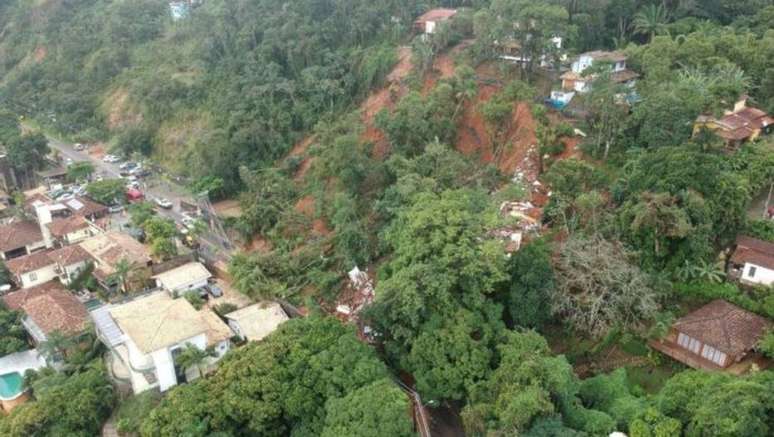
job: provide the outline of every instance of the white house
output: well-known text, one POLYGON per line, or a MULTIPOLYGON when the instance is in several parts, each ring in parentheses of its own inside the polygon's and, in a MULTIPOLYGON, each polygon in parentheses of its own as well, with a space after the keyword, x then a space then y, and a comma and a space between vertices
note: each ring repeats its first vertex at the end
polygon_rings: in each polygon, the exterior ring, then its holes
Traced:
POLYGON ((428 11, 417 18, 414 23, 415 30, 424 34, 427 35, 435 33, 440 23, 450 20, 453 16, 457 14, 457 9, 437 8, 428 11))
POLYGON ((591 67, 596 63, 607 63, 611 64, 611 80, 614 82, 629 85, 633 85, 634 81, 639 75, 626 67, 626 56, 623 52, 617 51, 610 52, 604 51, 593 51, 579 55, 578 59, 572 63, 571 70, 565 73, 561 76, 563 89, 567 91, 576 91, 582 93, 589 91, 591 83, 594 79, 595 75, 586 74, 586 70, 591 67))
POLYGON ((225 316, 229 326, 238 337, 250 341, 259 341, 270 334, 289 318, 279 303, 265 302, 251 305, 228 314, 225 316))
POLYGON ((201 288, 207 285, 208 281, 212 276, 205 266, 198 262, 189 262, 180 266, 156 275, 152 277, 156 282, 157 286, 165 290, 175 297, 185 293, 185 292, 201 288))
POLYGON ((23 289, 37 286, 57 278, 67 286, 86 266, 92 259, 88 253, 78 246, 68 246, 59 249, 34 253, 7 261, 6 266, 11 273, 17 285, 23 289))
POLYGON ((760 285, 769 286, 774 284, 774 244, 761 240, 746 236, 739 236, 736 242, 736 246, 729 263, 729 275, 737 278, 743 283, 750 285, 760 285))
POLYGON ((120 305, 106 306, 94 310, 91 314, 98 337, 111 349, 112 357, 113 375, 126 374, 135 394, 156 387, 163 392, 178 384, 199 377, 198 370, 182 368, 176 361, 176 357, 189 345, 204 350, 211 347, 214 355, 206 360, 201 368, 209 370, 229 349, 230 329, 210 310, 196 311, 186 299, 175 299, 165 292, 157 292, 120 305))

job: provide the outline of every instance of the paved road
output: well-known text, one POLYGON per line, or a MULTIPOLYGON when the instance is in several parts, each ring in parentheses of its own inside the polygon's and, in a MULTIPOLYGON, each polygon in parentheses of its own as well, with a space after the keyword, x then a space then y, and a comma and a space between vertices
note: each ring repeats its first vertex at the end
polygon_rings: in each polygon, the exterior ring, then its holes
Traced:
MULTIPOLYGON (((182 186, 154 177, 141 182, 141 190, 149 198, 166 198, 174 204, 172 209, 157 209, 160 214, 173 220, 179 224, 183 218, 183 212, 180 208, 180 201, 193 202, 192 198, 182 186)), ((107 178, 120 178, 120 172, 119 165, 104 162, 85 151, 76 151, 73 145, 54 138, 48 137, 50 147, 59 151, 62 157, 71 159, 73 162, 90 161, 94 166, 97 174, 101 174, 107 178)), ((202 250, 212 261, 217 260, 227 261, 230 256, 231 252, 214 234, 206 234, 199 237, 202 245, 202 250)))

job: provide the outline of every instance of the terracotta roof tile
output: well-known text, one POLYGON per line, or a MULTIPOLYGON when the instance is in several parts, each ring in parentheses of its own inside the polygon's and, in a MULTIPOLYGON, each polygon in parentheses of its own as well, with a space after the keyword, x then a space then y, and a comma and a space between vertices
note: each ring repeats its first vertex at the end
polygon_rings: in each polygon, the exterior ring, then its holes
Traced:
POLYGON ((4 251, 8 251, 16 249, 38 242, 43 241, 43 236, 37 223, 30 221, 23 221, 10 224, 4 226, 0 226, 0 250, 4 251))
POLYGON ((49 256, 49 252, 39 252, 6 261, 7 268, 15 275, 20 275, 38 270, 44 267, 54 265, 55 261, 49 256))
POLYGON ((64 288, 58 281, 50 281, 41 285, 13 292, 2 298, 10 309, 24 311, 46 335, 58 330, 64 334, 71 335, 81 332, 86 326, 88 318, 88 312, 84 305, 71 293, 64 288))
POLYGON ((766 330, 771 326, 771 322, 766 319, 723 300, 716 300, 677 320, 673 326, 677 331, 681 332, 730 355, 734 356, 752 349, 766 330))
POLYGON ((93 261, 93 257, 88 252, 78 245, 69 245, 50 252, 49 257, 54 260, 62 266, 69 266, 80 262, 93 261))
POLYGON ((750 263, 774 270, 774 244, 747 236, 738 236, 736 243, 736 248, 731 258, 732 263, 739 265, 750 263))
POLYGON ((429 21, 440 21, 448 19, 455 15, 458 11, 456 9, 440 8, 432 9, 421 15, 415 20, 415 23, 423 23, 429 21))
POLYGON ((62 237, 68 234, 88 228, 89 224, 84 217, 78 215, 74 215, 69 217, 60 219, 56 219, 47 225, 51 233, 55 237, 62 237))

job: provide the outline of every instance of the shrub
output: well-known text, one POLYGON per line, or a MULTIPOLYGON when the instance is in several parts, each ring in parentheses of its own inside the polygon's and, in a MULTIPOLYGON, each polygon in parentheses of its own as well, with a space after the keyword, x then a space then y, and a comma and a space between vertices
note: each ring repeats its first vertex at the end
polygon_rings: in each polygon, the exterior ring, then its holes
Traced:
POLYGON ((184 297, 196 310, 200 310, 204 305, 204 299, 199 295, 198 291, 193 291, 185 292, 184 297))

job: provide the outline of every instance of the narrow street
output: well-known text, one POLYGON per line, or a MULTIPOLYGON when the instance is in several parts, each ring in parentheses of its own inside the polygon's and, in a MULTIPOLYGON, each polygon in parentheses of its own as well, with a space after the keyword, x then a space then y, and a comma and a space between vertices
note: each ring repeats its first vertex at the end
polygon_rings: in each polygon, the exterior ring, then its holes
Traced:
MULTIPOLYGON (((155 198, 167 198, 174 206, 170 209, 155 208, 160 215, 171 219, 177 223, 181 222, 184 216, 180 206, 180 200, 190 203, 196 203, 193 198, 183 186, 170 181, 162 180, 159 175, 155 174, 140 181, 141 190, 149 201, 155 198)), ((74 149, 74 144, 70 144, 55 138, 47 137, 51 148, 57 150, 63 158, 69 158, 73 162, 90 161, 94 166, 96 174, 101 174, 107 178, 121 178, 119 164, 108 163, 103 161, 99 158, 91 155, 86 151, 78 151, 74 149)), ((229 260, 233 250, 214 233, 208 232, 200 237, 201 249, 202 254, 212 262, 229 260)))

